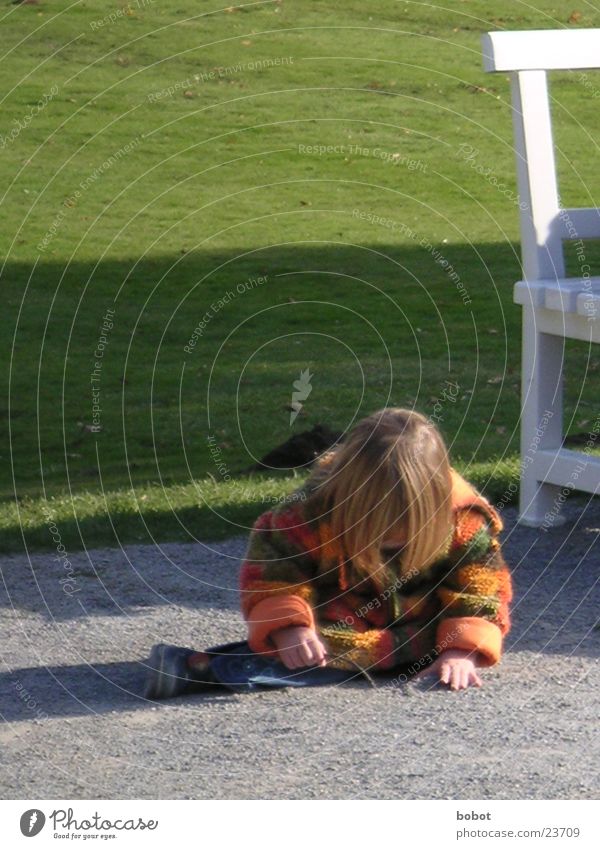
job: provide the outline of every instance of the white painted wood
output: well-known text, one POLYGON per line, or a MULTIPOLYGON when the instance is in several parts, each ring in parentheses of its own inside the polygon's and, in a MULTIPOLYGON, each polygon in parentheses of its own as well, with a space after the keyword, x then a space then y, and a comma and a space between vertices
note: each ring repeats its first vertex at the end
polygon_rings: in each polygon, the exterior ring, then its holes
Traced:
POLYGON ((591 320, 585 315, 574 313, 563 313, 541 307, 536 309, 536 333, 557 336, 563 339, 575 339, 589 343, 600 343, 600 322, 591 320))
POLYGON ((561 312, 576 312, 577 296, 583 291, 580 281, 557 281, 556 285, 546 287, 545 292, 545 299, 544 306, 548 309, 555 310, 561 312))
POLYGON ((545 307, 545 301, 547 285, 546 281, 520 281, 515 284, 513 292, 513 300, 518 304, 522 306, 541 307, 545 307))
POLYGON ((512 97, 515 149, 517 161, 517 176, 520 201, 523 207, 520 214, 523 273, 526 280, 565 277, 562 242, 557 236, 555 223, 560 213, 555 170, 555 161, 547 89, 546 74, 542 71, 529 71, 512 76, 512 97))
MULTIPOLYGON (((588 451, 568 451, 562 448, 563 364, 565 341, 568 337, 600 344, 600 277, 566 278, 563 242, 600 237, 600 211, 594 208, 560 209, 546 71, 554 69, 600 68, 600 29, 487 33, 483 40, 484 64, 488 71, 511 71, 513 122, 519 199, 523 279, 514 285, 514 299, 523 309, 522 340, 521 430, 521 482, 519 522, 536 527, 560 523, 560 509, 565 499, 564 490, 577 489, 592 493, 600 493, 600 458, 591 458, 588 451)), ((590 270, 581 265, 580 271, 583 275, 590 270)))
POLYGON ((582 490, 594 494, 600 494, 600 456, 590 453, 596 448, 600 448, 600 433, 590 432, 587 441, 584 445, 582 451, 575 451, 563 448, 555 452, 543 450, 538 451, 534 461, 535 473, 539 480, 557 485, 562 490, 582 490))
POLYGON ((581 304, 588 300, 594 304, 600 292, 600 277, 591 277, 587 278, 563 278, 556 280, 519 281, 515 284, 513 300, 523 306, 528 305, 563 312, 570 312, 582 315, 587 315, 587 309, 592 309, 591 307, 582 309, 581 304), (587 297, 580 299, 580 295, 587 297))
POLYGON ((596 324, 600 324, 600 293, 583 292, 577 298, 577 313, 581 316, 586 318, 587 320, 596 324))
POLYGON ((552 284, 546 287, 545 296, 545 304, 546 308, 560 311, 578 313, 578 298, 580 294, 592 293, 600 291, 600 282, 599 278, 568 278, 559 280, 552 284))
POLYGON ((572 30, 561 29, 555 30, 502 31, 483 34, 482 44, 484 67, 487 72, 535 70, 598 69, 600 52, 600 29, 582 29, 572 30))
POLYGON ((525 306, 523 310, 521 395, 522 401, 520 442, 521 456, 521 476, 519 521, 530 526, 541 526, 547 512, 553 510, 559 489, 539 479, 534 465, 528 458, 534 458, 540 450, 559 449, 562 439, 563 378, 562 373, 564 342, 562 337, 539 333, 537 326, 537 312, 534 308, 525 306))
MULTIPOLYGON (((592 239, 600 237, 600 210, 593 208, 587 208, 571 209, 567 208, 562 210, 557 221, 557 226, 561 229, 557 235, 560 238, 575 241, 581 239, 592 239)), ((599 75, 598 84, 600 90, 600 77, 599 75)))

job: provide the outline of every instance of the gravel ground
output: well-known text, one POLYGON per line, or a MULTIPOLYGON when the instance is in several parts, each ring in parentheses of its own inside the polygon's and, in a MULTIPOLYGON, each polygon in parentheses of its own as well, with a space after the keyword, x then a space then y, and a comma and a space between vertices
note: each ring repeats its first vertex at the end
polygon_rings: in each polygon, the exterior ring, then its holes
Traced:
POLYGON ((3 557, 0 614, 3 667, 0 694, 3 798, 207 799, 211 798, 584 799, 598 798, 599 631, 600 499, 566 504, 566 525, 544 532, 515 526, 515 510, 505 509, 504 548, 515 578, 514 624, 502 664, 484 673, 484 688, 452 693, 425 680, 402 688, 382 679, 377 690, 362 681, 332 688, 195 695, 155 704, 143 700, 144 659, 153 643, 164 641, 201 648, 246 636, 237 603, 237 575, 246 540, 242 537, 208 545, 131 546, 121 550, 92 550, 71 556, 72 579, 54 554, 3 557))

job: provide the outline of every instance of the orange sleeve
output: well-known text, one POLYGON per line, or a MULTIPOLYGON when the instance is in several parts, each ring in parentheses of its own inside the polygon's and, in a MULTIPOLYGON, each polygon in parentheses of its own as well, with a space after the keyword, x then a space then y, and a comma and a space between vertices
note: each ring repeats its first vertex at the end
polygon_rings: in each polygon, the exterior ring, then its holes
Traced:
POLYGON ((486 666, 492 666, 500 660, 502 649, 502 632, 496 624, 480 617, 452 617, 443 620, 438 626, 437 633, 437 647, 443 649, 460 649, 479 652, 486 666))
POLYGON ((315 623, 312 609, 308 603, 296 595, 278 595, 270 598, 266 598, 257 603, 250 611, 247 618, 248 632, 248 642, 252 652, 272 654, 276 651, 270 639, 270 635, 276 630, 293 625, 310 627, 315 630, 315 623))

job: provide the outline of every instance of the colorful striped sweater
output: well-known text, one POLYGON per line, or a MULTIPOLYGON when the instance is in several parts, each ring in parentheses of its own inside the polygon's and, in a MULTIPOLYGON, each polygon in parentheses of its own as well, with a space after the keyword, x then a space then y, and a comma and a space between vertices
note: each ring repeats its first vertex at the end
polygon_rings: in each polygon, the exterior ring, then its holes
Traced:
POLYGON ((503 525, 496 509, 456 472, 452 469, 454 529, 446 554, 421 573, 399 559, 388 561, 398 577, 383 591, 354 573, 352 561, 344 558, 336 541, 331 539, 327 516, 318 508, 314 476, 287 498, 260 516, 252 529, 240 576, 242 611, 248 626, 248 642, 254 651, 273 655, 276 651, 269 636, 276 630, 293 624, 315 628, 328 649, 330 665, 345 668, 388 669, 416 662, 425 665, 444 649, 457 648, 478 652, 483 665, 493 665, 500 659, 503 635, 510 629, 509 606, 512 596, 510 573, 501 552, 498 537, 503 525))

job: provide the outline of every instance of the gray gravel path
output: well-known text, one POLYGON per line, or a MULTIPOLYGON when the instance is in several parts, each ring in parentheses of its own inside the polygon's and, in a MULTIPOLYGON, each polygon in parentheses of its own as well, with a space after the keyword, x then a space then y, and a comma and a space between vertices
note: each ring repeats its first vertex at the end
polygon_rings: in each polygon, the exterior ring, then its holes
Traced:
POLYGON ((513 628, 502 665, 486 672, 483 689, 450 693, 426 681, 416 685, 372 688, 361 682, 332 688, 236 694, 197 695, 156 704, 143 700, 144 659, 153 643, 163 641, 202 647, 245 637, 236 594, 237 573, 246 538, 207 545, 130 546, 123 550, 94 550, 70 556, 74 580, 65 583, 65 569, 52 554, 4 557, 1 562, 4 584, 0 586, 0 623, 3 664, 0 689, 1 794, 3 798, 250 798, 368 798, 581 799, 598 797, 599 629, 594 629, 600 611, 600 500, 566 504, 567 525, 545 532, 515 527, 515 510, 505 509, 504 548, 514 574, 517 593, 513 628))

